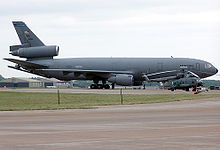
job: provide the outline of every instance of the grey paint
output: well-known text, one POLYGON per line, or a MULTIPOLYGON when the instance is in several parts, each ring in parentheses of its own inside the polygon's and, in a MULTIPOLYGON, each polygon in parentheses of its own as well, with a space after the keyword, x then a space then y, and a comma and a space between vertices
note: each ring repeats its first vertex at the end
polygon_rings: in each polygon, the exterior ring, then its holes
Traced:
POLYGON ((17 33, 19 37, 19 39, 22 45, 23 44, 29 44, 29 47, 44 46, 44 43, 29 29, 24 22, 20 21, 13 21, 13 24, 17 33))
MULTIPOLYGON (((140 75, 144 74, 148 74, 172 70, 181 70, 180 66, 190 66, 187 70, 191 71, 198 75, 201 78, 205 78, 213 75, 217 73, 217 69, 212 65, 210 63, 206 61, 196 59, 182 58, 74 58, 70 59, 61 59, 39 60, 33 60, 30 62, 40 64, 46 66, 50 69, 70 69, 93 70, 116 71, 131 71, 133 74, 136 80, 142 79, 140 75), (162 64, 163 67, 158 70, 158 63, 162 64), (212 66, 209 68, 205 68, 206 64, 210 64, 212 66), (199 63, 200 67, 198 70, 196 67, 197 63, 198 65, 199 63)), ((50 75, 57 78, 67 80, 74 80, 79 79, 78 77, 69 75, 70 74, 64 75, 61 73, 53 74, 56 72, 54 72, 50 74, 50 75)), ((107 75, 103 77, 108 77, 108 75, 107 75)), ((99 76, 98 73, 97 76, 99 76)))
POLYGON ((54 56, 58 56, 59 48, 58 46, 40 46, 36 47, 32 47, 24 48, 20 48, 17 50, 12 51, 10 54, 12 54, 14 56, 18 56, 22 58, 32 59, 35 58, 43 58, 41 57, 52 58, 54 56))
POLYGON ((193 72, 201 78, 209 77, 217 73, 218 71, 215 67, 208 62, 202 60, 185 58, 82 58, 60 59, 53 59, 53 57, 43 57, 46 56, 52 56, 53 53, 49 52, 49 47, 45 46, 35 34, 27 27, 25 23, 19 21, 13 23, 22 45, 17 45, 9 47, 12 50, 11 54, 16 54, 16 56, 28 58, 26 61, 11 59, 5 59, 17 64, 15 67, 9 66, 11 68, 35 74, 47 77, 53 77, 62 80, 117 80, 113 77, 117 74, 121 81, 124 79, 123 84, 126 80, 128 84, 134 80, 134 84, 140 84, 147 78, 159 78, 177 76, 178 72, 185 68, 185 70, 193 72), (34 49, 34 52, 31 52, 30 49, 34 49), (23 55, 22 53, 27 54, 29 55, 23 55), (131 79, 131 75, 133 76, 131 79))

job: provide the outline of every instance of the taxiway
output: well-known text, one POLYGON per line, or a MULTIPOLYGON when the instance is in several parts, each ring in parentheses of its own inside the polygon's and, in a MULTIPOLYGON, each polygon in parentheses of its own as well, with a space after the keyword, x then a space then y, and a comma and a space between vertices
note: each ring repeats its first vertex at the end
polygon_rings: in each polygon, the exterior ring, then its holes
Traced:
POLYGON ((218 150, 220 146, 220 98, 212 98, 208 99, 165 103, 137 105, 109 106, 103 106, 96 109, 69 110, 31 111, 4 111, 0 112, 0 149, 9 150, 15 149, 19 150, 32 149, 30 150, 41 149, 47 150, 51 149, 55 150, 59 149, 72 150, 72 149, 81 150, 144 150, 148 149, 153 150, 163 149, 176 150, 195 149, 210 150, 218 150))

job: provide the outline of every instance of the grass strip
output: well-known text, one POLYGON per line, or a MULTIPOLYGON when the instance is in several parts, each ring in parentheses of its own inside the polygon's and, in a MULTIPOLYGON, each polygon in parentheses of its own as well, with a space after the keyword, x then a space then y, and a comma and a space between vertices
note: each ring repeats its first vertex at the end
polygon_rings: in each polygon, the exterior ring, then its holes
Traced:
MULTIPOLYGON (((114 94, 86 94, 64 93, 60 93, 61 103, 59 106, 57 103, 57 93, 41 93, 9 92, 0 92, 0 111, 17 110, 43 110, 66 109, 87 109, 94 108, 93 106, 116 105, 120 105, 120 95, 114 94)), ((188 100, 201 99, 217 97, 220 99, 220 94, 196 94, 198 95, 190 94, 162 94, 154 95, 156 94, 148 95, 140 95, 128 94, 124 94, 124 104, 130 105, 133 104, 140 104, 157 103, 177 101, 184 100, 188 100)))

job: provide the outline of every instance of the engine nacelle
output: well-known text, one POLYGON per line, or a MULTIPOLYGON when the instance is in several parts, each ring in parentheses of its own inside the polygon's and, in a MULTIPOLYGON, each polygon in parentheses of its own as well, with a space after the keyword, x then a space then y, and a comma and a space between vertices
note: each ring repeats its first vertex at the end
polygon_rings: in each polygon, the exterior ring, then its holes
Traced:
POLYGON ((116 83, 118 85, 126 86, 130 86, 134 85, 134 80, 133 75, 125 74, 116 74, 112 76, 107 80, 112 83, 116 83))
POLYGON ((14 51, 19 49, 22 48, 26 48, 30 47, 30 44, 28 43, 24 43, 26 44, 18 45, 14 45, 10 46, 10 51, 14 51))
POLYGON ((24 48, 20 48, 17 50, 11 51, 10 55, 11 53, 14 56, 18 56, 22 58, 33 58, 50 57, 57 56, 59 52, 59 47, 57 46, 41 46, 37 47, 32 47, 24 48))

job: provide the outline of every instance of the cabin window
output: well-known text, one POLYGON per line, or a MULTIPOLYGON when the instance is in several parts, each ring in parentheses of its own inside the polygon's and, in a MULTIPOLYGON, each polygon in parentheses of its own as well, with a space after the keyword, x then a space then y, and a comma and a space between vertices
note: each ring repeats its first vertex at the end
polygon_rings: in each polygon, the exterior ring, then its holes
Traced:
POLYGON ((212 65, 210 64, 205 64, 205 68, 208 69, 212 67, 212 65))
POLYGON ((198 70, 199 72, 200 68, 200 64, 198 63, 196 63, 196 70, 198 70))

